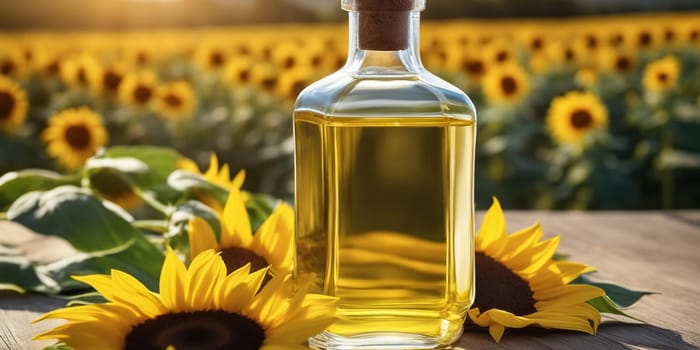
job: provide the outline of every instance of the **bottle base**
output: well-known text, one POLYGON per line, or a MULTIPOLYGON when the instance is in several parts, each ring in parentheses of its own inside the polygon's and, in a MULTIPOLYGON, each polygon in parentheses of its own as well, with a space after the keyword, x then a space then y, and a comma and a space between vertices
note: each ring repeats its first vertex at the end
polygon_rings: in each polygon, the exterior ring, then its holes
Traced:
POLYGON ((418 334, 382 332, 360 334, 348 337, 339 335, 326 331, 309 339, 309 347, 316 350, 350 350, 354 349, 373 350, 385 349, 383 350, 398 349, 406 350, 413 349, 443 349, 448 348, 460 337, 462 332, 459 332, 451 339, 434 338, 418 334))

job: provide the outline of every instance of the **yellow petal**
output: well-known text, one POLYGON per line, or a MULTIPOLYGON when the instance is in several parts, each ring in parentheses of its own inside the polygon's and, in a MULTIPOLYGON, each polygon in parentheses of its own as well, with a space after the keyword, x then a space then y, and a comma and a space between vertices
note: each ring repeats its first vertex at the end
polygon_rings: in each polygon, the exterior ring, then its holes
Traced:
POLYGON ((187 305, 186 300, 186 294, 189 287, 189 281, 187 277, 187 271, 183 263, 179 259, 173 250, 168 249, 161 272, 160 283, 159 287, 161 299, 164 306, 170 310, 177 312, 185 311, 187 305))
POLYGON ((214 305, 214 299, 212 294, 215 290, 215 286, 226 276, 226 266, 220 256, 212 250, 206 250, 194 258, 188 270, 189 280, 188 306, 190 311, 195 310, 204 310, 213 309, 214 305))
POLYGON ((240 170, 231 182, 231 187, 240 190, 245 180, 246 174, 245 170, 240 170))
POLYGON ((293 266, 293 241, 294 237, 293 228, 293 209, 285 203, 280 203, 274 211, 262 225, 254 236, 250 246, 251 250, 264 258, 272 267, 276 274, 283 274, 292 272, 293 266))
POLYGON ((497 343, 499 343, 503 335, 505 330, 504 326, 498 323, 492 323, 490 327, 489 328, 489 333, 496 342, 497 343))
POLYGON ((194 259, 197 255, 206 250, 211 249, 217 249, 218 245, 214 231, 212 229, 207 222, 199 217, 195 217, 189 221, 188 228, 188 234, 190 245, 190 259, 194 259))
POLYGON ((482 223, 476 235, 476 244, 477 250, 482 251, 492 243, 498 239, 506 235, 507 231, 506 232, 505 218, 499 201, 495 198, 493 198, 493 203, 485 215, 482 223))
POLYGON ((253 238, 252 235, 251 226, 247 211, 240 191, 233 188, 225 205, 221 220, 222 222, 221 247, 248 247, 251 243, 253 238))

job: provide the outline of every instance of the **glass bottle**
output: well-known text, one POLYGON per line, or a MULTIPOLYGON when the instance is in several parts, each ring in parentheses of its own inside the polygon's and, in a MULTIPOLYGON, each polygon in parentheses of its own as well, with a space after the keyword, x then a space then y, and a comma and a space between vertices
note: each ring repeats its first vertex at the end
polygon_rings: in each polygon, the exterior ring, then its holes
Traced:
POLYGON ((316 292, 339 297, 338 320, 325 331, 309 340, 310 347, 320 349, 381 348, 411 349, 443 347, 457 340, 461 334, 465 315, 474 298, 474 239, 473 180, 476 114, 473 104, 462 91, 428 72, 420 61, 418 40, 420 11, 424 9, 425 0, 342 0, 342 8, 349 11, 349 55, 345 67, 304 89, 297 99, 294 114, 295 150, 296 274, 314 273, 316 292))

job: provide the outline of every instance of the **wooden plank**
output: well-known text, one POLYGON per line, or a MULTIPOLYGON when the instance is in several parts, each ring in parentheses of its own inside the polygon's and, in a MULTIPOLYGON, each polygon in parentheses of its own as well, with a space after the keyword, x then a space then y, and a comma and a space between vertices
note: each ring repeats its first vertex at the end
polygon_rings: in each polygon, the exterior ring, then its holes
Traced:
MULTIPOLYGON (((483 349, 658 349, 698 349, 700 342, 700 306, 697 300, 700 295, 700 255, 696 251, 700 244, 700 211, 672 212, 526 212, 510 211, 506 215, 510 232, 541 220, 546 236, 561 235, 560 252, 572 254, 570 259, 598 267, 597 277, 637 289, 654 291, 660 294, 645 297, 631 309, 630 313, 646 321, 647 324, 620 322, 615 318, 605 318, 597 336, 561 331, 554 332, 536 329, 509 331, 500 344, 495 344, 485 332, 467 332, 453 349, 460 350, 483 349)), ((0 349, 39 349, 48 344, 30 341, 36 333, 54 326, 58 322, 43 322, 32 326, 30 322, 42 313, 63 305, 63 300, 36 295, 22 296, 5 293, 0 295, 0 349)))

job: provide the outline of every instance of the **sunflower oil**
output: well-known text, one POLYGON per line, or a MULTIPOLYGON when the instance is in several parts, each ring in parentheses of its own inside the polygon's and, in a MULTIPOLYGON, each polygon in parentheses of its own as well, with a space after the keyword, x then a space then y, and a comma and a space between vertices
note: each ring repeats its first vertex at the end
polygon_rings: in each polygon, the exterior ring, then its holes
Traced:
POLYGON ((381 348, 429 348, 450 344, 460 336, 466 310, 473 299, 473 165, 474 121, 440 115, 430 116, 333 116, 302 109, 295 111, 296 173, 296 269, 298 274, 313 273, 317 276, 316 292, 339 297, 338 320, 325 332, 309 341, 318 348, 339 348, 382 344, 381 348))

